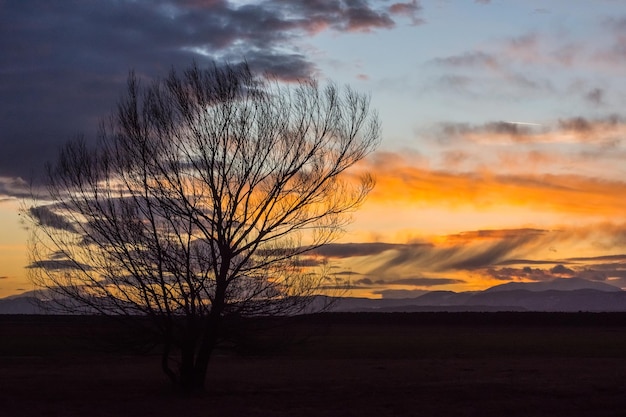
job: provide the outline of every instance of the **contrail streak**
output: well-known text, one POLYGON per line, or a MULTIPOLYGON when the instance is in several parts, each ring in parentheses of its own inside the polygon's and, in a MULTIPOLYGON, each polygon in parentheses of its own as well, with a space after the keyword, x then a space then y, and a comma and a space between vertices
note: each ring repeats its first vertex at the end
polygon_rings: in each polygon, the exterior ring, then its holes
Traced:
POLYGON ((504 123, 510 124, 521 125, 538 126, 542 126, 542 124, 536 123, 527 122, 511 121, 505 121, 504 123))

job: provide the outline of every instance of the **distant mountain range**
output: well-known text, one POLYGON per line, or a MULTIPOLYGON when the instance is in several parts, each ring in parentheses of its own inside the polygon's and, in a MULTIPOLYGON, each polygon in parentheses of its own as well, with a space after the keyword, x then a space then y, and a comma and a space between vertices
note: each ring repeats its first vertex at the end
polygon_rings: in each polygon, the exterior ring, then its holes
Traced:
MULTIPOLYGON (((550 312, 576 312, 580 311, 597 312, 626 312, 626 292, 617 287, 605 283, 575 278, 562 278, 551 281, 527 283, 513 282, 492 287, 483 291, 471 292, 431 291, 417 297, 394 299, 390 298, 374 299, 347 297, 332 299, 322 297, 318 300, 320 304, 332 301, 330 311, 339 312, 408 312, 431 311, 527 311, 550 312)), ((18 296, 12 296, 0 300, 0 314, 45 314, 45 309, 32 292, 18 296)))
POLYGON ((609 292, 617 292, 622 290, 620 288, 603 282, 595 281, 591 281, 579 278, 559 278, 550 281, 540 282, 511 282, 489 288, 484 292, 496 292, 516 290, 526 290, 535 292, 552 290, 561 291, 586 290, 595 290, 609 292))
POLYGON ((45 314, 45 312, 39 304, 37 298, 30 296, 14 296, 0 299, 0 314, 45 314))
POLYGON ((546 282, 536 282, 530 283, 512 282, 492 287, 483 291, 471 292, 434 291, 413 298, 372 300, 368 299, 343 298, 336 301, 332 308, 333 311, 344 311, 348 312, 365 311, 395 312, 430 311, 520 311, 565 312, 587 311, 594 312, 626 312, 626 292, 617 287, 605 283, 575 278, 561 278, 546 282))

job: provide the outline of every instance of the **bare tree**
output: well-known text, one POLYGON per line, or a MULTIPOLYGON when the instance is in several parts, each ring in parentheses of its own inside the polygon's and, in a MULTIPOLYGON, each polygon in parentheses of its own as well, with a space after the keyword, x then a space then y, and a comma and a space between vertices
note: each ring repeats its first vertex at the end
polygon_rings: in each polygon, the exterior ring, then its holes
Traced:
POLYGON ((369 98, 348 88, 341 90, 332 84, 322 88, 312 81, 289 87, 255 78, 246 65, 224 65, 201 69, 194 65, 182 74, 172 71, 168 77, 143 86, 131 72, 128 89, 115 114, 103 124, 97 146, 90 147, 80 139, 64 146, 56 164, 48 167, 50 201, 28 211, 35 225, 31 251, 33 279, 66 310, 119 315, 145 315, 152 319, 163 341, 162 370, 185 390, 203 389, 209 360, 227 316, 288 314, 300 311, 320 288, 327 285, 328 274, 305 267, 300 256, 336 238, 375 183, 368 174, 357 179, 342 174, 376 147, 380 136, 379 120, 369 108, 369 98))

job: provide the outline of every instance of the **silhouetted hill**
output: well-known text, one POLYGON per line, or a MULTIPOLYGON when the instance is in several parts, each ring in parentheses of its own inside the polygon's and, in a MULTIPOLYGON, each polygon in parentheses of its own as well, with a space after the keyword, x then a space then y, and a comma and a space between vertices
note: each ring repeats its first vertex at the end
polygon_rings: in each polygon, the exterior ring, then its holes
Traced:
POLYGON ((519 283, 517 282, 504 284, 489 288, 483 291, 471 292, 433 291, 415 298, 397 299, 383 299, 377 300, 344 298, 335 303, 331 311, 409 312, 428 311, 526 311, 549 312, 575 312, 579 311, 602 312, 626 312, 626 293, 619 288, 602 282, 590 281, 578 278, 561 278, 546 282, 519 283))
POLYGON ((462 292, 458 293, 450 291, 433 291, 417 298, 415 303, 420 306, 429 306, 431 305, 446 306, 463 305, 477 293, 473 292, 462 292))
POLYGON ((601 282, 595 281, 591 281, 579 278, 558 278, 550 281, 540 282, 511 282, 486 289, 484 292, 492 292, 518 290, 536 291, 546 291, 550 290, 567 291, 589 289, 601 291, 616 292, 622 291, 621 289, 615 286, 601 282))
POLYGON ((522 289, 508 291, 484 292, 476 294, 466 301, 466 305, 481 305, 495 307, 509 306, 531 311, 558 311, 565 312, 588 311, 626 311, 626 292, 620 291, 601 291, 589 289, 566 291, 549 290, 543 291, 533 291, 522 289))
POLYGON ((22 297, 11 297, 0 299, 0 314, 42 314, 43 312, 41 307, 37 298, 28 296, 24 296, 22 297))
MULTIPOLYGON (((433 291, 414 298, 390 298, 376 299, 345 297, 332 299, 320 295, 304 313, 314 313, 328 305, 327 311, 336 312, 425 312, 430 311, 471 312, 520 311, 553 312, 626 312, 626 291, 608 284, 576 278, 564 278, 542 283, 509 283, 492 287, 483 291, 472 292, 433 291)), ((13 296, 0 300, 0 314, 42 314, 45 310, 37 300, 34 293, 29 293, 22 296, 13 296)))

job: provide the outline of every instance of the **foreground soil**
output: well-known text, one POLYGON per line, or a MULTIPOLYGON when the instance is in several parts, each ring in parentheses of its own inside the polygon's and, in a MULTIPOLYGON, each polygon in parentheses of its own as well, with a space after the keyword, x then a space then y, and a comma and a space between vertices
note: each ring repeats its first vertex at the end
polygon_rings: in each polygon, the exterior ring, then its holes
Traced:
POLYGON ((135 354, 113 342, 128 335, 98 318, 38 317, 0 316, 0 416, 12 416, 410 416, 626 416, 626 315, 598 314, 541 315, 524 313, 458 314, 415 314, 333 314, 307 317, 264 326, 237 351, 223 350, 215 356, 207 379, 207 394, 184 396, 172 389, 160 372, 157 355, 135 354))

